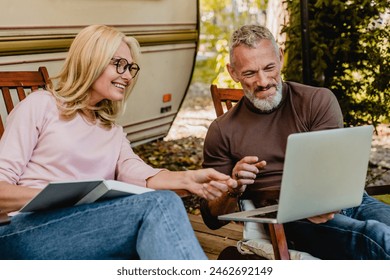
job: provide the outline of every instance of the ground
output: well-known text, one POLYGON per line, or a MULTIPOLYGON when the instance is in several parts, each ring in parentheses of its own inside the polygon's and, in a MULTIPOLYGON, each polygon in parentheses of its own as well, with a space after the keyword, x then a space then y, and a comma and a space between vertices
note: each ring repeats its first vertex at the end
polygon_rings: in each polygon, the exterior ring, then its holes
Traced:
MULTIPOLYGON (((178 114, 168 134, 163 141, 159 141, 142 145, 134 148, 135 152, 148 163, 156 167, 163 167, 172 170, 179 170, 196 169, 201 167, 203 143, 209 125, 216 117, 208 85, 197 83, 190 86, 188 93, 178 114)), ((390 184, 390 126, 383 124, 377 128, 377 132, 373 137, 369 169, 367 180, 367 185, 386 185, 390 184)), ((197 214, 199 200, 195 197, 190 197, 185 200, 186 207, 189 212, 197 214)))

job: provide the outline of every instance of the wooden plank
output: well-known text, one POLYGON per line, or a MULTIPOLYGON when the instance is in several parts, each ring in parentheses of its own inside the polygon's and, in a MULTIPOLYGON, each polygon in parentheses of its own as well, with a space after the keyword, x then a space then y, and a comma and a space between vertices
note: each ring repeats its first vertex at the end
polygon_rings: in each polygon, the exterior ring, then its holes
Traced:
POLYGON ((238 240, 234 240, 227 237, 223 238, 219 236, 212 235, 200 232, 194 232, 197 237, 200 244, 205 252, 206 253, 212 254, 218 256, 220 252, 224 249, 229 246, 236 246, 238 240))
POLYGON ((209 259, 217 259, 219 255, 222 250, 229 246, 236 246, 238 240, 242 240, 242 234, 243 228, 242 224, 231 223, 217 230, 212 230, 208 228, 203 222, 201 216, 189 214, 189 218, 193 228, 196 236, 205 253, 209 259))
POLYGON ((201 216, 200 215, 196 215, 188 214, 189 218, 194 230, 194 231, 199 232, 206 233, 212 235, 219 236, 225 238, 225 237, 229 237, 230 239, 237 240, 237 241, 242 239, 243 227, 243 225, 238 223, 230 223, 221 228, 216 230, 212 230, 207 227, 204 223, 201 216))
POLYGON ((218 255, 205 252, 206 255, 209 260, 217 260, 218 259, 218 255))

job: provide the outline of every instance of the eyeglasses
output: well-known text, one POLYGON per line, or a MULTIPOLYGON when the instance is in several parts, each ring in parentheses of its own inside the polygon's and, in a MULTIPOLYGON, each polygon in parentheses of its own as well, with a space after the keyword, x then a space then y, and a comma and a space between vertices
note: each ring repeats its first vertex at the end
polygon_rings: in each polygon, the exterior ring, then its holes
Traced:
POLYGON ((124 58, 112 58, 113 63, 116 67, 116 70, 118 74, 123 74, 128 69, 132 78, 135 78, 140 69, 140 67, 135 63, 128 63, 128 61, 124 58))

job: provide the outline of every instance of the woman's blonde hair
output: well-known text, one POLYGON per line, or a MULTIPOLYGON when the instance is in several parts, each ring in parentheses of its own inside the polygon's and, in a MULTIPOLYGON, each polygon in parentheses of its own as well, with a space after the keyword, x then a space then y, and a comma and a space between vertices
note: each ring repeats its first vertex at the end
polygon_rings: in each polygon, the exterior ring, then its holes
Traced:
POLYGON ((81 30, 72 43, 62 69, 58 75, 52 79, 57 81, 54 86, 49 87, 49 89, 57 99, 57 103, 62 117, 69 119, 75 117, 77 113, 81 113, 93 122, 99 119, 102 126, 109 127, 113 125, 118 114, 123 108, 126 100, 135 84, 137 76, 132 82, 130 87, 126 90, 124 99, 121 101, 113 101, 105 99, 93 106, 89 105, 90 91, 91 86, 102 73, 110 62, 121 43, 124 42, 128 45, 134 62, 139 63, 140 48, 139 44, 135 38, 126 36, 114 28, 103 25, 92 25, 81 30))

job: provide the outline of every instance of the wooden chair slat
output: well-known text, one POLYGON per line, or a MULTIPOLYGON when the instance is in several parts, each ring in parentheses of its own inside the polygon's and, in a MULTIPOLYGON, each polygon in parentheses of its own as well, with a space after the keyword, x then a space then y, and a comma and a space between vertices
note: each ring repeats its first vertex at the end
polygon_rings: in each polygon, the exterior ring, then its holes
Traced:
POLYGON ((2 87, 2 92, 5 105, 8 115, 14 107, 12 97, 10 91, 8 87, 2 87))
POLYGON ((26 97, 26 93, 24 89, 25 88, 19 87, 16 88, 17 91, 19 100, 21 101, 26 97))
POLYGON ((233 106, 232 102, 230 100, 226 100, 226 103, 225 101, 227 109, 230 110, 233 106))
POLYGON ((4 131, 4 127, 1 115, 0 116, 0 138, 1 138, 4 131))

